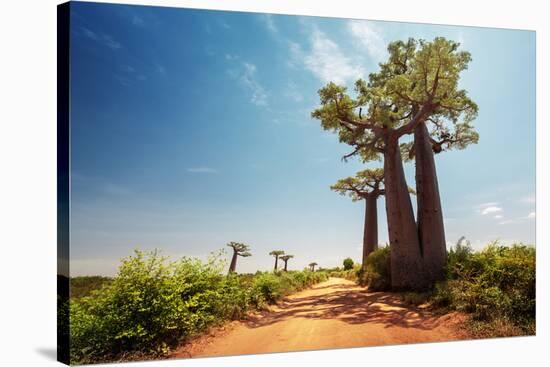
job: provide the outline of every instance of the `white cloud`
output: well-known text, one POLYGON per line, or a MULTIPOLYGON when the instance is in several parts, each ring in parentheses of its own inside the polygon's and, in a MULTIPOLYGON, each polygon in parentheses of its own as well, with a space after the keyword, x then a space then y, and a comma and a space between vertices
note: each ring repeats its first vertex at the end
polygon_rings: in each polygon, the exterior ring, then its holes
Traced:
POLYGON ((386 44, 380 30, 377 29, 375 25, 371 22, 363 20, 350 20, 347 25, 348 30, 351 34, 361 49, 365 49, 371 57, 377 61, 383 60, 387 54, 386 44))
POLYGON ((144 26, 144 20, 140 17, 136 15, 133 15, 132 20, 132 24, 139 27, 144 26))
POLYGON ((297 43, 290 42, 290 51, 294 59, 302 64, 320 80, 324 83, 332 81, 339 84, 344 84, 347 82, 353 82, 364 75, 364 69, 359 64, 355 63, 343 53, 337 43, 331 40, 320 30, 314 28, 310 38, 310 48, 309 52, 305 52, 297 43))
POLYGON ((530 212, 527 216, 528 219, 531 219, 536 217, 536 213, 534 212, 530 212))
POLYGON ((502 208, 498 206, 489 206, 487 207, 486 207, 481 210, 481 214, 484 215, 490 214, 493 213, 501 212, 502 210, 502 208))
POLYGON ((187 168, 187 172, 194 173, 217 173, 219 172, 215 169, 208 167, 190 167, 192 168, 187 168))
POLYGON ((102 36, 102 40, 103 44, 112 49, 118 49, 122 47, 120 43, 114 40, 111 36, 104 34, 102 36))
POLYGON ((497 219, 501 219, 504 217, 501 215, 495 215, 494 218, 497 219))
POLYGON ((115 50, 119 49, 123 46, 122 45, 109 35, 103 33, 100 35, 87 28, 81 27, 83 28, 81 28, 85 36, 103 45, 115 50))
POLYGON ((260 18, 264 23, 266 27, 270 32, 274 33, 278 33, 278 29, 275 23, 271 14, 262 14, 261 13, 260 18))
POLYGON ((287 85, 286 91, 285 92, 285 96, 292 99, 296 102, 300 102, 303 100, 303 96, 298 89, 297 85, 294 82, 290 81, 287 85))
POLYGON ((251 91, 252 95, 251 96, 250 102, 258 106, 267 106, 267 94, 265 90, 261 84, 257 81, 256 76, 257 69, 255 65, 250 63, 243 63, 244 70, 240 76, 239 79, 240 82, 251 91))
POLYGON ((228 54, 230 53, 226 54, 225 55, 225 59, 229 61, 237 60, 239 57, 240 56, 233 54, 228 54))
POLYGON ((156 67, 157 72, 162 75, 165 75, 166 73, 166 69, 163 65, 157 64, 156 67))

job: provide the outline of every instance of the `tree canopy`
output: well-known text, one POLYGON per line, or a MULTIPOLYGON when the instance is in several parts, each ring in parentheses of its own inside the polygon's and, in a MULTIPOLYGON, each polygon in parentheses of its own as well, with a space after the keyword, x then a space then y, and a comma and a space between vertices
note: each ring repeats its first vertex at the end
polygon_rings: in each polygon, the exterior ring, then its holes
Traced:
POLYGON ((249 246, 242 243, 234 242, 230 242, 226 245, 230 247, 231 247, 237 255, 242 257, 246 257, 253 256, 251 255, 249 246))
POLYGON ((359 172, 354 176, 338 180, 335 184, 331 186, 331 190, 332 190, 342 195, 347 195, 352 198, 353 201, 357 201, 365 199, 371 194, 378 196, 384 194, 383 182, 384 178, 384 170, 380 168, 375 169, 367 169, 359 172))
MULTIPOLYGON (((390 43, 388 47, 389 57, 387 61, 380 64, 380 71, 370 74, 367 81, 360 79, 355 82, 355 97, 350 96, 347 92, 347 88, 331 82, 319 90, 321 106, 312 112, 312 117, 319 119, 324 129, 338 133, 340 141, 352 145, 355 149, 344 157, 345 159, 359 154, 364 161, 376 160, 385 148, 390 134, 397 138, 405 134, 410 134, 419 123, 430 122, 430 133, 435 152, 453 148, 462 149, 469 144, 477 142, 478 135, 470 124, 477 115, 478 107, 458 85, 460 72, 466 69, 471 59, 470 53, 458 50, 460 44, 439 36, 430 42, 412 39, 390 43)), ((413 149, 410 143, 405 149, 413 149)))

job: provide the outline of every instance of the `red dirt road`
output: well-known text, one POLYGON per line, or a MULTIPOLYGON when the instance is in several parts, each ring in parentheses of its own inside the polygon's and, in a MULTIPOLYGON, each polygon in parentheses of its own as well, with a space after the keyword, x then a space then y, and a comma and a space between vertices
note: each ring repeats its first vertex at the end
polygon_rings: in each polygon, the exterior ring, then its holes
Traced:
POLYGON ((338 278, 332 278, 311 288, 288 297, 279 305, 261 315, 251 315, 247 320, 234 322, 222 330, 215 331, 210 335, 200 338, 176 351, 171 357, 176 358, 235 355, 354 347, 455 340, 467 338, 464 334, 458 331, 457 324, 464 322, 464 316, 454 313, 437 317, 428 311, 406 305, 401 301, 399 296, 383 292, 369 292, 350 281, 338 278))

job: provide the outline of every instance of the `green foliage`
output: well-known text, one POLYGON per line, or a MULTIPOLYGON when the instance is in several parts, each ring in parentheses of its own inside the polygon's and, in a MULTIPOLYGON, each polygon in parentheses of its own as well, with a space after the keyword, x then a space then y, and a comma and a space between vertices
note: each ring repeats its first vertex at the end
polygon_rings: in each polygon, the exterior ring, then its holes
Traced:
POLYGON ((368 285, 369 290, 376 291, 389 290, 391 287, 390 254, 390 249, 389 245, 384 247, 381 247, 369 254, 366 260, 365 268, 358 271, 358 280, 361 285, 368 285))
POLYGON ((349 270, 353 269, 354 263, 352 259, 348 257, 349 258, 344 259, 343 264, 343 266, 344 270, 349 270))
MULTIPOLYGON (((318 119, 324 129, 337 133, 341 142, 354 146, 355 150, 346 156, 360 155, 364 161, 377 160, 385 147, 383 135, 389 132, 396 132, 398 136, 412 133, 416 123, 429 123, 434 152, 456 148, 463 149, 469 144, 478 142, 478 135, 471 124, 477 115, 478 107, 458 85, 460 74, 467 68, 472 56, 467 52, 459 50, 459 44, 441 37, 436 37, 430 42, 423 40, 396 41, 389 44, 388 49, 389 55, 388 60, 379 64, 380 68, 378 72, 370 73, 368 81, 360 79, 355 82, 355 96, 349 95, 346 88, 331 82, 319 90, 320 107, 312 112, 312 117, 318 119)), ((404 150, 409 151, 412 146, 403 146, 404 150)))
POLYGON ((490 243, 483 251, 475 252, 461 241, 448 254, 447 281, 437 284, 431 302, 436 306, 450 308, 474 314, 474 319, 492 322, 501 322, 505 321, 520 328, 526 332, 534 329, 536 301, 535 287, 536 277, 536 253, 533 247, 517 244, 510 246, 502 246, 496 242, 490 243))
POLYGON ((249 246, 245 244, 236 242, 228 242, 227 246, 232 248, 237 255, 242 257, 246 257, 253 256, 251 255, 249 246))
POLYGON ((384 178, 384 173, 383 169, 379 168, 377 169, 367 169, 359 172, 354 176, 338 180, 335 184, 330 187, 330 189, 342 195, 347 195, 351 197, 353 201, 365 200, 371 193, 377 196, 384 194, 383 182, 384 178))
POLYGON ((71 363, 77 364, 113 361, 133 353, 160 355, 184 340, 226 320, 241 318, 251 308, 259 309, 293 292, 327 279, 326 273, 299 272, 263 273, 238 275, 233 273, 226 276, 221 274, 226 264, 218 254, 214 254, 205 262, 187 257, 171 263, 157 253, 136 251, 134 255, 123 260, 117 276, 103 286, 85 296, 70 300, 71 363))
POLYGON ((100 289, 105 285, 109 284, 112 280, 112 278, 100 276, 81 276, 77 277, 70 278, 70 294, 71 298, 78 298, 90 295, 92 291, 100 289))

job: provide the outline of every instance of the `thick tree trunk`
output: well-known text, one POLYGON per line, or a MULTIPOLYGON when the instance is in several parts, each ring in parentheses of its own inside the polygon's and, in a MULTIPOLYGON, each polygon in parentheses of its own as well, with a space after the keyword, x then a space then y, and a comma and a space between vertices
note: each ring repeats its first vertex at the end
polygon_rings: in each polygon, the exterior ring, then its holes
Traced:
POLYGON ((365 200, 365 220, 364 224, 363 247, 363 254, 362 263, 363 269, 366 265, 366 259, 370 253, 377 249, 378 242, 377 205, 377 195, 369 195, 365 200))
POLYGON ((275 260, 274 271, 277 271, 278 265, 278 256, 275 256, 275 260))
POLYGON ((418 233, 427 276, 432 284, 436 281, 444 278, 444 269, 446 261, 446 244, 443 217, 433 150, 429 137, 429 133, 425 123, 421 123, 416 128, 414 133, 416 176, 417 208, 418 233))
POLYGON ((285 261, 284 264, 284 271, 287 272, 287 261, 285 261))
POLYGON ((406 182, 402 160, 397 138, 389 137, 386 142, 386 147, 384 155, 385 185, 386 209, 390 244, 391 262, 391 278, 392 288, 397 290, 410 289, 425 289, 428 285, 424 272, 418 233, 408 187, 406 182))
POLYGON ((237 257, 238 256, 236 251, 234 251, 230 265, 229 269, 229 273, 235 272, 236 267, 237 257))

